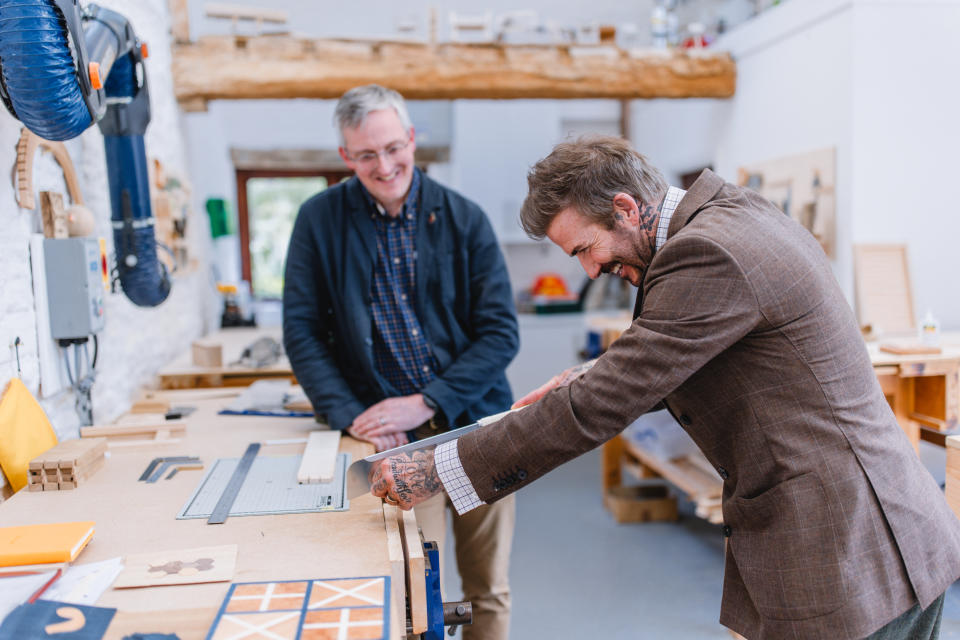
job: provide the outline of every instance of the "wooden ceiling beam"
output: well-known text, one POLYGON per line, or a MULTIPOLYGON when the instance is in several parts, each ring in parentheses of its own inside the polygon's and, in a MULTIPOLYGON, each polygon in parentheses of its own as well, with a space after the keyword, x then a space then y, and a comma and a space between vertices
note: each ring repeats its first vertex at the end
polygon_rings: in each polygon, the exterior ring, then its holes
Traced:
POLYGON ((173 49, 173 74, 176 97, 187 110, 202 109, 207 101, 218 99, 278 99, 299 98, 336 99, 352 87, 375 82, 396 89, 408 99, 564 99, 587 98, 631 99, 672 98, 729 98, 735 93, 736 66, 729 54, 709 51, 625 51, 607 46, 592 47, 445 43, 436 45, 402 42, 347 40, 314 40, 285 36, 206 36, 193 43, 176 44, 173 49))

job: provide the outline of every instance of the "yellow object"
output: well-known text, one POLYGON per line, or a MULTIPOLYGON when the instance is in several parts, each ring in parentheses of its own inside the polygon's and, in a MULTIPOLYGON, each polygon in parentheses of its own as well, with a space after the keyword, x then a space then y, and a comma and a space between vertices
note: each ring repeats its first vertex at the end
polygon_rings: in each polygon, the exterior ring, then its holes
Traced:
POLYGON ((85 521, 6 527, 0 528, 0 566, 14 566, 73 561, 90 540, 94 532, 95 522, 85 521))
POLYGON ((225 295, 230 294, 235 294, 239 291, 237 285, 233 284, 218 283, 217 288, 220 293, 225 295))
POLYGON ((0 465, 14 491, 18 491, 27 484, 28 465, 31 460, 57 444, 57 437, 43 410, 19 378, 12 378, 9 383, 0 402, 0 465))

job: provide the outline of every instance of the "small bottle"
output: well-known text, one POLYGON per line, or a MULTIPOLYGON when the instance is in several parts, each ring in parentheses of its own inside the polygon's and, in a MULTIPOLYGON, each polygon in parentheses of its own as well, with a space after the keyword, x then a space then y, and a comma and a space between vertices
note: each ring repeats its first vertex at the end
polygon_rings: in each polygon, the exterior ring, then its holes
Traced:
POLYGON ((650 18, 651 26, 652 46, 656 49, 666 49, 668 45, 668 10, 661 2, 657 2, 652 9, 650 18))
POLYGON ((920 341, 922 345, 934 347, 939 346, 940 335, 939 326, 939 322, 935 319, 930 310, 927 310, 920 328, 920 341))

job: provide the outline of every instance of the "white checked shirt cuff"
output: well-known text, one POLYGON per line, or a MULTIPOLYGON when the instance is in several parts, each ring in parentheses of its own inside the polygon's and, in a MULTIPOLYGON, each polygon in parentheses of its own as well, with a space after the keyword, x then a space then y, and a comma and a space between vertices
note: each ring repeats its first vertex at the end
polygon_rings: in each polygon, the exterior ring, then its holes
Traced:
POLYGON ((435 466, 446 492, 450 498, 458 514, 461 515, 484 504, 479 498, 460 461, 458 450, 458 439, 439 444, 435 450, 435 466))

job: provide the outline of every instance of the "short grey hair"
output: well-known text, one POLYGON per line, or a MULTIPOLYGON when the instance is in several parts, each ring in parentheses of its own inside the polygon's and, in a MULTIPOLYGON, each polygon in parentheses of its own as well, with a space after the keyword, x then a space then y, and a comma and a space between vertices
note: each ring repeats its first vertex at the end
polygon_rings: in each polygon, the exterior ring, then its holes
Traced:
POLYGON ((537 162, 528 173, 528 194, 521 208, 520 217, 521 226, 530 237, 542 240, 556 215, 569 207, 573 207, 588 219, 610 230, 615 226, 613 199, 617 193, 623 192, 648 205, 657 205, 666 194, 668 186, 662 174, 642 155, 633 149, 627 141, 617 137, 589 135, 576 140, 559 143, 547 157, 537 162))
POLYGON ((360 126, 370 112, 379 110, 394 109, 406 131, 410 131, 412 124, 403 98, 398 92, 376 84, 371 84, 350 89, 339 100, 334 111, 334 123, 338 131, 341 146, 344 142, 343 131, 348 128, 352 129, 360 126))

